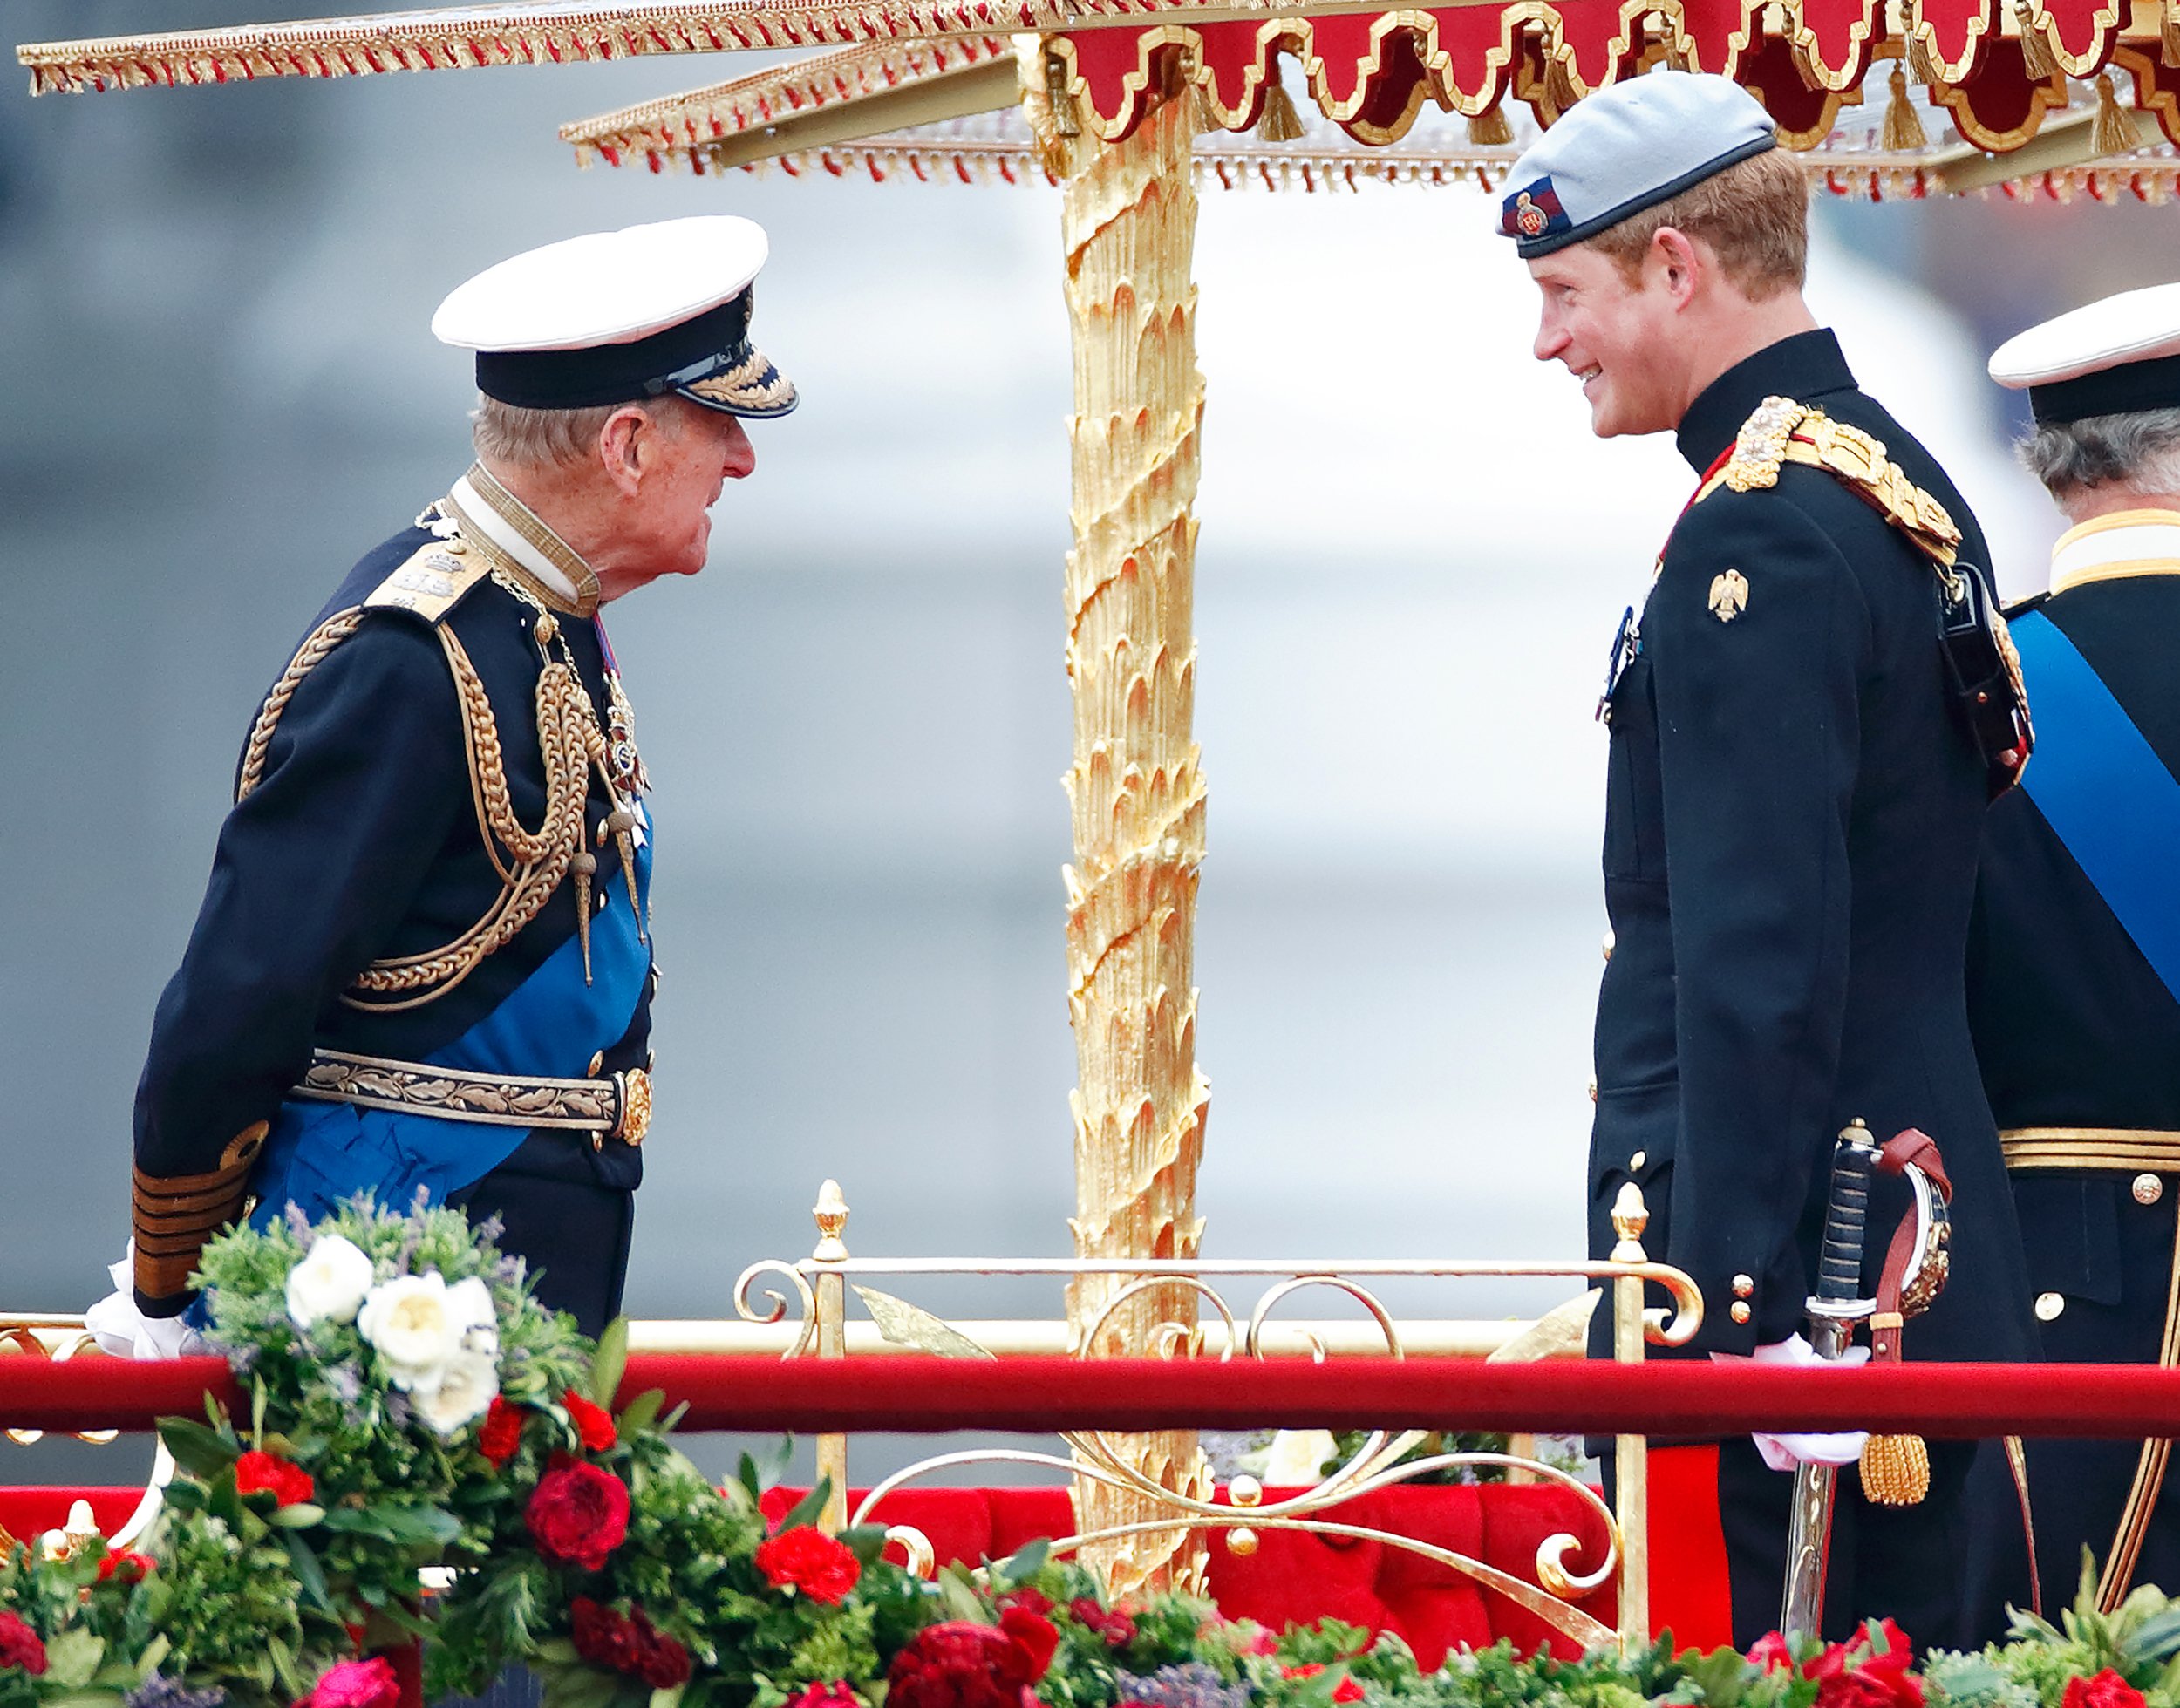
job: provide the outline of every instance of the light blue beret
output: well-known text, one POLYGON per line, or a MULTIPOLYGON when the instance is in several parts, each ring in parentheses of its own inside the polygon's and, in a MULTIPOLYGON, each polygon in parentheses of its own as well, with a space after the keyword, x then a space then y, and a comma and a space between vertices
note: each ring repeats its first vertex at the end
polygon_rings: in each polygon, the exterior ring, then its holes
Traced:
POLYGON ((1507 179, 1500 233, 1516 240, 1520 258, 1531 259, 1583 241, 1638 212, 1663 201, 1721 170, 1777 146, 1774 121, 1757 100, 1734 80, 1720 75, 1660 70, 1621 80, 1581 100, 1516 161, 1507 179))

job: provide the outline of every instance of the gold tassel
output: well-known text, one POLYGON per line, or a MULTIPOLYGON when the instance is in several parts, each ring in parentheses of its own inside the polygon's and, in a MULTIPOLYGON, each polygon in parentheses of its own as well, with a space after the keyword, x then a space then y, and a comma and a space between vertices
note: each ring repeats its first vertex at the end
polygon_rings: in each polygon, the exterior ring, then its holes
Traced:
POLYGON ((1937 54, 1931 31, 1919 28, 1909 39, 1906 58, 1908 74, 1916 81, 1927 85, 1935 85, 1944 81, 1944 67, 1937 54))
POLYGON ((1873 1504, 1890 1507, 1909 1507, 1919 1504, 1928 1494, 1931 1479, 1927 1448, 1922 1438, 1915 1435, 1872 1435, 1868 1438, 1859 1463, 1864 1495, 1873 1504))
POLYGON ((2167 66, 2180 66, 2180 0, 2165 0, 2161 23, 2161 62, 2167 66))
POLYGON ((1484 112, 1470 118, 1468 124, 1468 139, 1473 146, 1494 147, 1510 146, 1514 139, 1513 131, 1502 101, 1495 104, 1484 112))
POLYGON ((1563 115, 1577 105, 1580 98, 1575 87, 1570 68, 1557 53, 1550 53, 1546 58, 1544 82, 1546 97, 1557 113, 1563 115))
POLYGON ((1890 96, 1882 123, 1880 146, 1886 153, 1911 153, 1923 150, 1928 146, 1926 133, 1910 99, 1906 76, 1896 64, 1890 76, 1890 96))
POLYGON ((2032 79, 2047 79, 2060 70, 2044 29, 2035 22, 2030 0, 2017 0, 2013 9, 2020 32, 2019 37, 2026 74, 2032 79))
POLYGON ((2123 154, 2136 152, 2143 144, 2134 119, 2120 106, 2111 76, 2102 72, 2096 78, 2098 102, 2093 126, 2092 139, 2095 151, 2099 156, 2123 154))
POLYGON ((578 848, 570 861, 575 875, 578 934, 587 988, 592 982, 590 934, 590 914, 592 879, 596 868, 596 859, 587 850, 578 848))
POLYGON ((1070 78, 1066 61, 1057 52, 1047 52, 1044 62, 1046 89, 1056 134, 1065 139, 1081 135, 1080 121, 1070 88, 1070 78))
POLYGON ((1282 143, 1300 139, 1306 133, 1294 103, 1280 82, 1274 80, 1268 85, 1260 117, 1255 131, 1260 139, 1265 142, 1282 143))

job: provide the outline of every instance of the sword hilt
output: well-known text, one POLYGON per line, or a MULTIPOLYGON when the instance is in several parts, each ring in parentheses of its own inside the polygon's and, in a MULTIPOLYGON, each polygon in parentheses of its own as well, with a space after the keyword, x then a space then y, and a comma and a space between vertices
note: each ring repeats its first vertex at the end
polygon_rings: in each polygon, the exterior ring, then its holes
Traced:
POLYGON ((1859 1118, 1842 1131, 1836 1144, 1815 1300, 1829 1304, 1850 1303, 1862 1296, 1861 1276, 1870 1193, 1878 1149, 1859 1118))

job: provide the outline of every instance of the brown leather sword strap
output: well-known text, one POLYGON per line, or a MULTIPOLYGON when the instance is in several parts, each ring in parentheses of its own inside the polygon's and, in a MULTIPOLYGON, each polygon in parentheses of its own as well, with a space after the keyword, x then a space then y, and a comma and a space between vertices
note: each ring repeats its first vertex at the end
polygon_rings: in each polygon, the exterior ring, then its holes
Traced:
MULTIPOLYGON (((1900 1358, 1902 1328, 1901 1293, 1909 1278, 1908 1269, 1915 1256, 1916 1227, 1912 1208, 1904 1215, 1889 1246, 1881 1275, 1871 1326, 1872 1363, 1893 1362, 1900 1358)), ((1916 1128, 1905 1129, 1882 1147, 1875 1167, 1878 1172, 1898 1175, 1911 1164, 1920 1169, 1943 1200, 1949 1203, 1952 1191, 1936 1142, 1916 1128)))

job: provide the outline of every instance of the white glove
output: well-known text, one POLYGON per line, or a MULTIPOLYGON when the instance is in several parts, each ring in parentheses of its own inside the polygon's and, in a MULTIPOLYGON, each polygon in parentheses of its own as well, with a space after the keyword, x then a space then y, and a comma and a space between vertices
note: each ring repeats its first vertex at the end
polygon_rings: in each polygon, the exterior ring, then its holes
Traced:
POLYGON ((180 1316, 163 1318, 146 1317, 136 1305, 133 1291, 133 1243, 132 1239, 122 1260, 108 1267, 116 1290, 92 1305, 85 1315, 85 1329, 93 1335, 101 1350, 111 1356, 144 1360, 169 1358, 208 1353, 212 1350, 202 1336, 180 1316))
MULTIPOLYGON (((1866 1431, 1831 1433, 1753 1434, 1752 1439, 1765 1465, 1775 1471, 1789 1472, 1804 1463, 1843 1466, 1858 1460, 1867 1439, 1866 1431)), ((1760 1346, 1750 1356, 1713 1351, 1708 1357, 1715 1363, 1747 1362, 1796 1367, 1845 1368, 1867 1363, 1870 1354, 1868 1346, 1851 1346, 1836 1360, 1822 1359, 1799 1332, 1785 1341, 1760 1346)))

